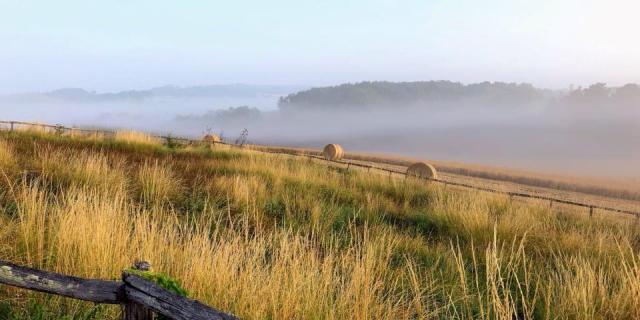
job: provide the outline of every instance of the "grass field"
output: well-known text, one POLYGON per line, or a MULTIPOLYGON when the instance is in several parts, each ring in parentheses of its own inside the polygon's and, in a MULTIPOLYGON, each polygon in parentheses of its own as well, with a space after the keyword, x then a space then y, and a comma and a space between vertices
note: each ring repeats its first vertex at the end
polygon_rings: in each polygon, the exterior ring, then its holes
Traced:
MULTIPOLYGON (((154 269, 179 280, 192 297, 246 319, 515 319, 640 319, 640 229, 635 220, 608 214, 589 216, 567 209, 553 210, 544 205, 511 201, 506 197, 478 192, 446 189, 423 181, 394 179, 355 170, 348 171, 313 161, 220 146, 166 146, 140 133, 124 133, 110 137, 73 137, 33 131, 0 133, 0 259, 75 276, 114 279, 136 259, 150 260, 154 269)), ((119 307, 89 304, 0 285, 0 318, 74 319, 119 318, 119 307)))
MULTIPOLYGON (((637 210, 640 206, 640 180, 636 177, 619 178, 598 176, 572 176, 564 174, 557 174, 537 172, 463 163, 374 154, 353 152, 349 152, 344 155, 347 160, 392 169, 401 170, 418 161, 426 161, 436 166, 440 172, 457 181, 462 181, 483 187, 492 187, 496 185, 511 186, 510 190, 516 192, 527 192, 529 188, 534 188, 538 191, 544 191, 547 196, 553 197, 564 194, 569 194, 571 200, 593 200, 599 202, 604 199, 610 201, 623 200, 618 202, 630 210, 637 210), (587 198, 594 195, 593 199, 587 198)), ((322 151, 313 149, 276 146, 269 146, 255 145, 254 148, 292 154, 312 154, 319 155, 322 151)))

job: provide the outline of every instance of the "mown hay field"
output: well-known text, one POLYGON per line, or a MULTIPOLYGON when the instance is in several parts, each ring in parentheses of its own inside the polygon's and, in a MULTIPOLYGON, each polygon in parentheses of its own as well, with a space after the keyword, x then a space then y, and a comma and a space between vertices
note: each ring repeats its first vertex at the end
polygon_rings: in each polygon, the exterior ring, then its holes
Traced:
MULTIPOLYGON (((589 215, 532 203, 512 202, 508 197, 478 192, 447 189, 415 179, 394 179, 357 170, 345 170, 307 159, 266 154, 219 145, 166 146, 141 134, 124 134, 114 137, 72 137, 32 131, 0 133, 0 259, 47 270, 83 277, 115 279, 138 258, 150 261, 154 269, 179 280, 193 298, 246 319, 580 319, 640 319, 640 230, 634 219, 605 214, 589 215)), ((116 306, 96 305, 0 285, 0 319, 118 318, 121 310, 116 306)))

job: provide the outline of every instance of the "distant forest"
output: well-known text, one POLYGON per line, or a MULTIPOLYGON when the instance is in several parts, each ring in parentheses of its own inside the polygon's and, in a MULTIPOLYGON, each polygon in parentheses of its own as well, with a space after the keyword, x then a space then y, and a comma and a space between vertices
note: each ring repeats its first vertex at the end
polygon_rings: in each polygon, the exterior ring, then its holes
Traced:
POLYGON ((548 103, 578 105, 611 105, 638 106, 640 102, 640 87, 635 84, 629 84, 618 88, 608 87, 603 83, 598 83, 585 88, 581 88, 559 91, 536 88, 530 84, 522 83, 485 82, 465 85, 457 82, 445 81, 422 81, 418 82, 365 82, 328 87, 314 88, 302 91, 280 98, 278 107, 283 111, 319 111, 325 109, 360 110, 395 107, 446 106, 454 105, 489 106, 519 106, 531 104, 548 103))
POLYGON ((15 102, 50 101, 80 103, 113 102, 140 102, 147 99, 160 98, 238 98, 276 96, 300 90, 307 88, 300 86, 253 85, 239 84, 230 84, 228 85, 213 85, 180 87, 170 85, 142 90, 130 90, 115 92, 99 93, 79 88, 64 88, 48 92, 35 92, 0 96, 0 100, 15 102))

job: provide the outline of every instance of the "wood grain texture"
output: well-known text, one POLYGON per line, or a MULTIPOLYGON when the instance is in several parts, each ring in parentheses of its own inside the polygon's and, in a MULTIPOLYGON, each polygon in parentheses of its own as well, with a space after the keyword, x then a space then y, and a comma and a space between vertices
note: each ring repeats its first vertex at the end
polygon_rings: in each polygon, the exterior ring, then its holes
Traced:
POLYGON ((237 319, 235 316, 216 310, 197 301, 177 295, 164 289, 156 284, 133 274, 124 273, 123 278, 125 285, 125 294, 127 299, 134 302, 148 307, 156 312, 172 319, 202 319, 225 320, 237 319))
POLYGON ((124 292, 123 283, 119 281, 110 281, 91 279, 86 279, 24 267, 0 260, 0 283, 12 286, 48 293, 54 294, 77 299, 99 303, 112 304, 118 304, 123 302, 124 292))

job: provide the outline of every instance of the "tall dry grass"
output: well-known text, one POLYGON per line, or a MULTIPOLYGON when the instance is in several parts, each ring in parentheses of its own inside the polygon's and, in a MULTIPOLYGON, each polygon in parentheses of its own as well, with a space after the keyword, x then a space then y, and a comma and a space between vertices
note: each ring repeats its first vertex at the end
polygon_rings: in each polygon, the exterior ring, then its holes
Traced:
POLYGON ((5 170, 15 165, 15 160, 13 148, 4 140, 0 138, 0 169, 4 169, 5 170))
POLYGON ((103 190, 119 190, 127 186, 124 169, 124 162, 119 158, 110 159, 104 154, 99 152, 91 151, 63 150, 51 148, 44 148, 37 151, 34 168, 38 170, 43 179, 58 187, 82 186, 100 188, 103 190))
POLYGON ((146 133, 135 131, 122 130, 116 132, 114 136, 115 141, 127 143, 132 144, 141 144, 160 145, 162 142, 162 140, 151 135, 146 133))
POLYGON ((47 127, 43 124, 37 123, 33 124, 16 124, 14 130, 19 131, 36 134, 43 134, 50 133, 54 130, 51 128, 47 127))
POLYGON ((157 160, 153 162, 145 162, 138 170, 137 178, 140 190, 139 192, 141 201, 148 204, 159 204, 169 201, 179 193, 181 188, 180 183, 180 178, 174 174, 169 164, 165 163, 159 163, 157 160))
MULTIPOLYGON (((592 218, 581 212, 552 211, 546 206, 515 202, 502 196, 444 188, 411 180, 403 180, 327 167, 316 162, 235 150, 178 150, 173 154, 139 154, 99 142, 80 153, 72 140, 41 141, 36 154, 12 154, 20 166, 32 166, 36 172, 28 176, 12 176, 0 195, 0 259, 82 277, 113 279, 138 258, 150 261, 155 269, 180 280, 193 297, 246 319, 280 318, 346 319, 630 319, 640 317, 640 268, 638 264, 638 230, 634 222, 598 213, 592 218)), ((72 317, 118 318, 118 307, 96 308, 89 304, 0 287, 0 297, 11 306, 14 317, 30 318, 37 314, 46 318, 72 317), (42 307, 38 314, 28 301, 42 307)), ((23 150, 22 141, 15 137, 6 139, 8 150, 23 150)))
POLYGON ((325 316, 340 319, 350 317, 362 319, 397 317, 405 313, 386 294, 403 275, 388 268, 394 238, 384 236, 371 240, 367 234, 347 252, 329 247, 320 252, 314 245, 314 241, 301 234, 287 230, 256 234, 250 238, 246 237, 248 225, 238 221, 237 229, 227 230, 209 227, 225 212, 212 211, 200 217, 192 228, 180 222, 174 211, 154 207, 155 212, 145 211, 129 204, 125 194, 73 188, 63 193, 55 204, 49 203, 46 188, 35 182, 17 187, 18 218, 8 228, 15 228, 21 236, 17 241, 16 251, 25 253, 17 262, 63 273, 86 277, 114 278, 135 259, 143 258, 153 262, 156 269, 164 271, 181 280, 194 296, 248 318, 280 318, 325 316))
MULTIPOLYGON (((479 165, 446 161, 429 160, 428 163, 433 163, 440 172, 468 177, 514 183, 529 186, 581 193, 587 195, 602 196, 635 201, 640 200, 640 181, 637 177, 633 178, 624 178, 573 176, 494 167, 483 165, 479 165)), ((346 153, 345 158, 352 160, 376 163, 380 166, 403 167, 405 168, 416 162, 426 160, 419 159, 362 153, 346 153)), ((249 147, 260 150, 292 154, 322 155, 321 151, 312 149, 288 147, 250 145, 249 147)))

